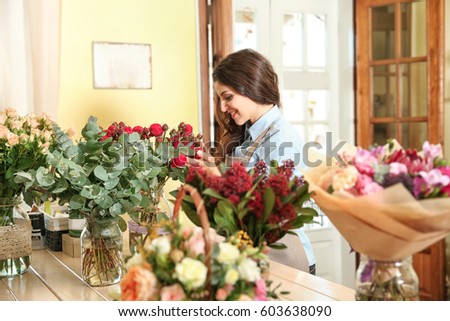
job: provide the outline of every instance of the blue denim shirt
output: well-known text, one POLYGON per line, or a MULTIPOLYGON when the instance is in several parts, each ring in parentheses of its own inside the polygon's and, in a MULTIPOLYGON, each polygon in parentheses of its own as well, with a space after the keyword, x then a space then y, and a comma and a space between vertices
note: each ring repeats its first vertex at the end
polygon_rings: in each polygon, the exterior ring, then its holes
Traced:
MULTIPOLYGON (((306 168, 302 160, 303 155, 301 153, 304 143, 295 129, 289 122, 284 119, 278 107, 274 106, 253 124, 247 124, 245 141, 242 145, 235 148, 233 156, 238 157, 244 157, 248 149, 263 131, 274 122, 273 127, 267 132, 254 152, 247 166, 251 169, 258 161, 262 160, 269 164, 271 160, 277 160, 280 164, 284 160, 290 159, 294 161, 295 168, 294 175, 301 176, 300 168, 306 168)), ((308 260, 310 266, 316 263, 312 247, 309 239, 302 229, 297 229, 297 233, 302 241, 308 260)))

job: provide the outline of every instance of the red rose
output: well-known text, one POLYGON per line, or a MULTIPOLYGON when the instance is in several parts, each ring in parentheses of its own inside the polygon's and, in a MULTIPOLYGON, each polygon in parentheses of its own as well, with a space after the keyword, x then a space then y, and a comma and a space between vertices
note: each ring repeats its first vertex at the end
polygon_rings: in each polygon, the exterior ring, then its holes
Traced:
POLYGON ((141 126, 136 126, 134 127, 133 128, 133 132, 138 132, 136 133, 142 134, 143 132, 143 127, 141 126))
POLYGON ((177 168, 183 167, 185 166, 187 162, 187 158, 185 154, 180 154, 180 156, 171 160, 171 167, 179 167, 177 168))
POLYGON ((192 134, 193 130, 193 128, 190 124, 186 124, 184 127, 184 135, 187 136, 191 134, 192 134))
POLYGON ((163 130, 161 125, 156 123, 154 124, 152 124, 149 128, 151 137, 152 136, 161 136, 163 134, 163 130))
POLYGON ((129 134, 133 133, 133 129, 129 126, 125 126, 123 129, 125 133, 126 132, 128 134, 129 134))

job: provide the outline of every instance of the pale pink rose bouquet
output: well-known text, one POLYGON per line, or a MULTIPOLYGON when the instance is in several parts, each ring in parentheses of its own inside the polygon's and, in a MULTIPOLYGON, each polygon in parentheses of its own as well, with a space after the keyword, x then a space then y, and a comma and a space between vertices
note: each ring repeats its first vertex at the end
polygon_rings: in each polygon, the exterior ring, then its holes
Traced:
POLYGON ((366 149, 358 147, 340 154, 346 164, 335 164, 328 166, 324 160, 320 166, 309 169, 304 173, 315 201, 349 243, 354 250, 377 260, 392 260, 405 258, 424 249, 446 236, 450 231, 450 162, 443 158, 441 146, 424 143, 421 151, 410 149, 403 150, 394 140, 385 145, 366 149))

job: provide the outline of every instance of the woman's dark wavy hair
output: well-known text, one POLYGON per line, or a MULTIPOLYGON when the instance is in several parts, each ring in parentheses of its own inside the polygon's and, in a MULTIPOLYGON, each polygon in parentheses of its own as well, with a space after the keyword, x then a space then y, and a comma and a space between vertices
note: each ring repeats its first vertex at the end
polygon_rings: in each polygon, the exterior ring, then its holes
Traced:
MULTIPOLYGON (((278 77, 268 59, 259 53, 251 49, 244 49, 230 54, 221 61, 216 67, 213 72, 213 81, 218 82, 229 87, 239 94, 246 97, 259 104, 269 105, 270 104, 280 106, 280 96, 278 84, 278 77)), ((220 99, 216 92, 214 97, 216 112, 216 119, 219 125, 222 129, 222 134, 219 138, 219 145, 215 156, 223 160, 225 156, 231 154, 233 148, 243 143, 245 131, 245 126, 237 126, 228 113, 223 113, 220 109, 220 99)))

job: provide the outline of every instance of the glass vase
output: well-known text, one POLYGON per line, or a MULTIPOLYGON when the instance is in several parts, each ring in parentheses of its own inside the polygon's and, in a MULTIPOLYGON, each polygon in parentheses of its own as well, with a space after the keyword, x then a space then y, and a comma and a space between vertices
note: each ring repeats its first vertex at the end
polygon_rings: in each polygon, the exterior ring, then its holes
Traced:
POLYGON ((78 211, 70 209, 69 212, 69 217, 68 221, 69 229, 69 235, 72 237, 79 238, 84 227, 86 223, 86 221, 84 217, 81 213, 82 212, 78 211))
POLYGON ((419 300, 419 281, 416 273, 412 265, 412 256, 403 259, 382 261, 373 259, 361 254, 361 259, 356 274, 356 301, 412 301, 419 300))
POLYGON ((161 207, 161 200, 165 200, 163 204, 165 206, 164 210, 168 210, 170 213, 170 206, 164 195, 163 190, 163 186, 153 189, 149 192, 149 196, 151 200, 151 204, 146 210, 139 213, 138 217, 132 217, 128 223, 129 235, 129 247, 131 256, 137 252, 137 248, 143 244, 144 239, 148 232, 149 228, 155 227, 157 223, 158 219, 158 215, 162 212, 161 207))
POLYGON ((32 232, 31 222, 26 213, 20 206, 22 200, 20 196, 12 197, 0 197, 0 277, 8 277, 23 274, 29 267, 31 262, 32 244, 32 240, 31 236, 32 232))
POLYGON ((123 273, 123 263, 122 254, 123 242, 122 233, 116 221, 98 222, 94 222, 87 220, 84 228, 81 234, 81 272, 83 280, 88 284, 92 286, 105 286, 115 284, 121 280, 123 273))

